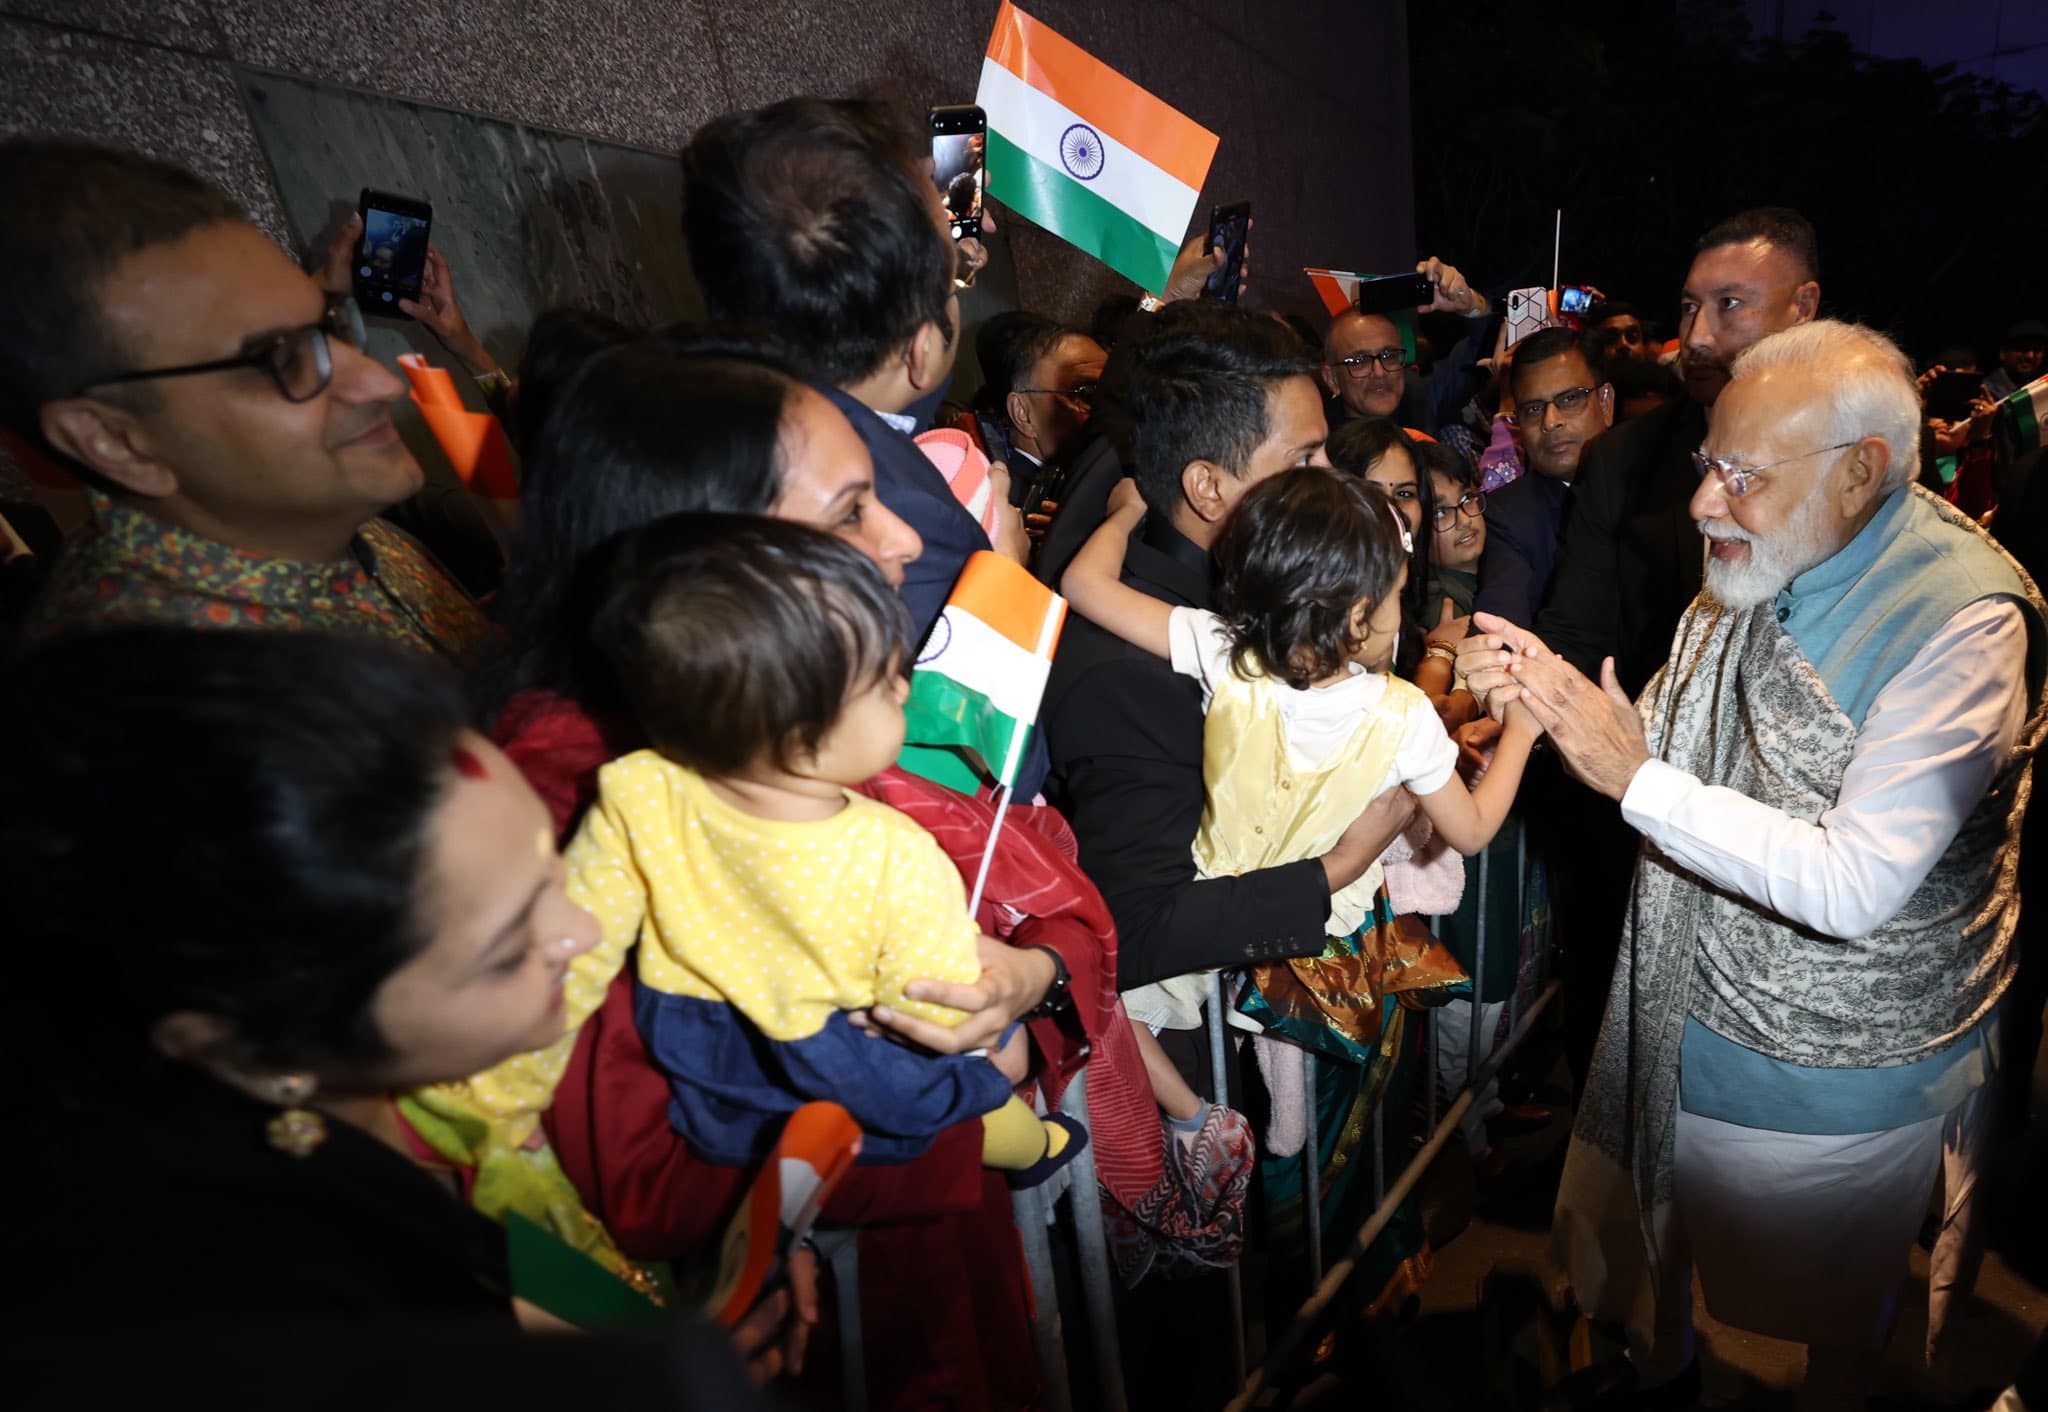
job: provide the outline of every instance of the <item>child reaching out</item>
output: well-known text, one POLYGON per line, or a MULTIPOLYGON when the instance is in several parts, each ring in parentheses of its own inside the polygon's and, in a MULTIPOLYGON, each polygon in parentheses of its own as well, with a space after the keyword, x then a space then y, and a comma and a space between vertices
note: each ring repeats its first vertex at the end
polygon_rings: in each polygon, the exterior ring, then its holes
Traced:
MULTIPOLYGON (((670 1119, 694 1152, 715 1163, 749 1166, 765 1157, 791 1111, 820 1098, 845 1106, 864 1131, 863 1160, 901 1161, 919 1154, 940 1130, 977 1115, 984 1123, 984 1162, 1023 1187, 1043 1181, 1085 1147, 1086 1129, 1061 1114, 1041 1119, 986 1057, 928 1055, 860 1032, 848 1014, 879 1003, 949 1026, 964 1012, 904 998, 911 979, 978 980, 977 936, 959 873, 935 839, 907 816, 851 790, 895 761, 905 732, 907 617, 898 597, 860 553, 823 531, 765 518, 705 514, 672 516, 633 535, 622 552, 593 632, 652 746, 601 768, 598 799, 565 854, 571 895, 601 921, 602 943, 579 960, 572 996, 600 995, 637 941, 636 1020, 653 1062, 671 1079, 670 1119)), ((489 1074, 468 1082, 487 1097, 532 1097, 532 1070, 497 1085, 489 1074)))
MULTIPOLYGON (((1075 558, 1060 586, 1075 608, 1100 626, 1161 657, 1201 684, 1205 711, 1204 778, 1207 797, 1193 850, 1203 877, 1227 876, 1317 856, 1327 851, 1370 800, 1393 787, 1409 787, 1440 838, 1467 856, 1486 846, 1505 820, 1538 730, 1524 707, 1511 706, 1491 769, 1469 793, 1456 774, 1457 751, 1426 695, 1388 673, 1398 636, 1408 559, 1405 523, 1379 490, 1353 477, 1312 465, 1281 472, 1246 491, 1213 549, 1221 574, 1217 612, 1169 606, 1118 581, 1128 539, 1144 511, 1134 495, 1118 497, 1108 520, 1075 558)), ((1158 1048, 1156 1029, 1198 1026, 1207 977, 1194 974, 1139 988, 1124 997, 1163 1108, 1176 1120, 1201 1106, 1158 1048)), ((1370 917, 1383 874, 1378 864, 1333 896, 1327 934, 1346 937, 1370 917)))

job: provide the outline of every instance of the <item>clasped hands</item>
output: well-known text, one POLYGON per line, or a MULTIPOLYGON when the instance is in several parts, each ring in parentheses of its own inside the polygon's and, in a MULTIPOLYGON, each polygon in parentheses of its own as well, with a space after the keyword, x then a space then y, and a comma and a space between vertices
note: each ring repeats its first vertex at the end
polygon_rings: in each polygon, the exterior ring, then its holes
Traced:
POLYGON ((1604 659, 1598 686, 1547 647, 1534 634, 1495 615, 1483 613, 1474 615, 1474 634, 1460 643, 1456 667, 1493 719, 1500 720, 1510 705, 1520 701, 1544 730, 1571 774, 1594 790, 1619 802, 1640 766, 1651 757, 1637 710, 1619 684, 1611 657, 1604 659))

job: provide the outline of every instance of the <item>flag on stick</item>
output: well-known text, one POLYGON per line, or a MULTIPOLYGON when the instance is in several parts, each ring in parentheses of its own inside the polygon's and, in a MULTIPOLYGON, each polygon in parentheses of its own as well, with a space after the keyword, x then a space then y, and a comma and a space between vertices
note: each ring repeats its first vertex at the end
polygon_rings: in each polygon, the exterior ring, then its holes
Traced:
POLYGON ((1218 143, 1212 133, 1005 0, 990 38, 977 97, 988 121, 988 193, 1011 209, 1094 256, 1154 294, 1163 291, 1218 143))
POLYGON ((2044 445, 2044 429, 2048 429, 2048 377, 2043 377, 2019 388, 2000 403, 1996 415, 1997 424, 2012 455, 2018 457, 2028 454, 2044 445))
POLYGON ((466 409, 447 370, 429 365, 422 354, 405 353, 396 360, 411 386, 411 398, 459 478, 470 492, 492 531, 508 546, 518 523, 518 483, 509 443, 497 418, 489 413, 475 413, 466 409))
POLYGON ((987 550, 972 555, 919 655, 906 708, 909 743, 901 763, 912 772, 970 794, 989 781, 1004 787, 1015 781, 1033 728, 1066 612, 1066 602, 1012 560, 987 550))

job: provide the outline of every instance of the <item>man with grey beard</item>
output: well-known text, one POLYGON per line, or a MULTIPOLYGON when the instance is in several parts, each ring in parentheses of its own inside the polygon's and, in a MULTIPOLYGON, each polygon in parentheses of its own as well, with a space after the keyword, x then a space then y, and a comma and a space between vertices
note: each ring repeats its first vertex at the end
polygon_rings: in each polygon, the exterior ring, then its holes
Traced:
POLYGON ((1862 1406, 1859 1386, 1886 1334, 1897 1286, 1937 1177, 1945 1194, 1931 1274, 1930 1354, 1949 1305, 1975 1278, 1974 1188, 2018 920, 2018 832, 2047 719, 2048 609, 2031 579, 1973 523, 1918 487, 1919 411, 1910 364, 1885 337, 1854 325, 1819 320, 1761 340, 1735 361, 1712 414, 1689 512, 1706 544, 1705 587, 1680 620, 1666 661, 1632 705, 1607 657, 1597 686, 1524 629, 1482 614, 1457 663, 1493 711, 1524 699, 1577 779, 1614 801, 1643 838, 1615 978, 1561 1186, 1552 1239, 1589 1315, 1630 1321, 1629 1406, 1679 1406, 1698 1388, 1690 1337, 1693 1269, 1718 1320, 1809 1346, 1803 1407, 1862 1406))
MULTIPOLYGON (((1587 444, 1578 464, 1548 589, 1532 627, 1556 652, 1590 677, 1611 654, 1624 690, 1634 696, 1664 660, 1675 625, 1701 587, 1702 547, 1686 507, 1699 482, 1692 461, 1734 359, 1759 339, 1816 317, 1820 299, 1818 246, 1813 227, 1795 211, 1761 207, 1727 218, 1701 236, 1681 289, 1678 323, 1686 397, 1604 433, 1587 444)), ((1556 912, 1567 1057, 1576 1082, 1584 1082, 1597 1036, 1600 1000, 1608 991, 1633 852, 1633 836, 1610 804, 1571 787, 1540 767, 1524 790, 1526 810, 1552 824, 1551 832, 1531 837, 1547 862, 1556 912)))

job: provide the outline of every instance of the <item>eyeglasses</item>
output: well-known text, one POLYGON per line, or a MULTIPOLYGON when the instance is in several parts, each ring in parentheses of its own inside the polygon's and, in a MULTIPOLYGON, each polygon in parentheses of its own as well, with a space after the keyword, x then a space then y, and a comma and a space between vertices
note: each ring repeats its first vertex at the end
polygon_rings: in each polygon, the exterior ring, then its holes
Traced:
POLYGON ((1697 473, 1702 480, 1711 472, 1716 475, 1723 490, 1730 498, 1741 498, 1755 489, 1757 480, 1763 473, 1782 465, 1855 446, 1862 438, 1851 440, 1788 457, 1761 467, 1746 467, 1731 459, 1711 456, 1703 447, 1693 453, 1692 459, 1697 473))
POLYGON ((1467 492, 1454 505, 1434 507, 1432 517, 1434 527, 1438 530, 1448 530, 1455 524, 1457 517, 1461 514, 1468 518, 1480 518, 1484 512, 1487 497, 1481 492, 1467 492))
POLYGON ((1549 399, 1534 399, 1516 405, 1515 414, 1518 425, 1541 426, 1549 408, 1555 407, 1561 416, 1569 417, 1584 409, 1595 390, 1591 387, 1582 386, 1568 389, 1549 399))
POLYGON ((332 383, 333 365, 329 339, 337 339, 354 348, 362 343, 360 316, 348 296, 331 296, 321 321, 264 337, 240 356, 165 368, 121 372, 93 378, 79 387, 76 396, 98 387, 245 368, 260 368, 269 374, 283 397, 291 403, 303 403, 321 394, 332 383))
POLYGON ((1026 387, 1019 387, 1011 389, 1019 393, 1048 395, 1091 405, 1097 394, 1098 384, 1091 381, 1081 381, 1068 388, 1026 387))
POLYGON ((1401 347, 1389 347, 1374 351, 1358 351, 1339 360, 1334 366, 1341 368, 1347 376, 1357 379, 1364 378, 1373 364, 1377 364, 1382 371, 1390 373, 1399 371, 1407 365, 1406 350, 1401 347))

